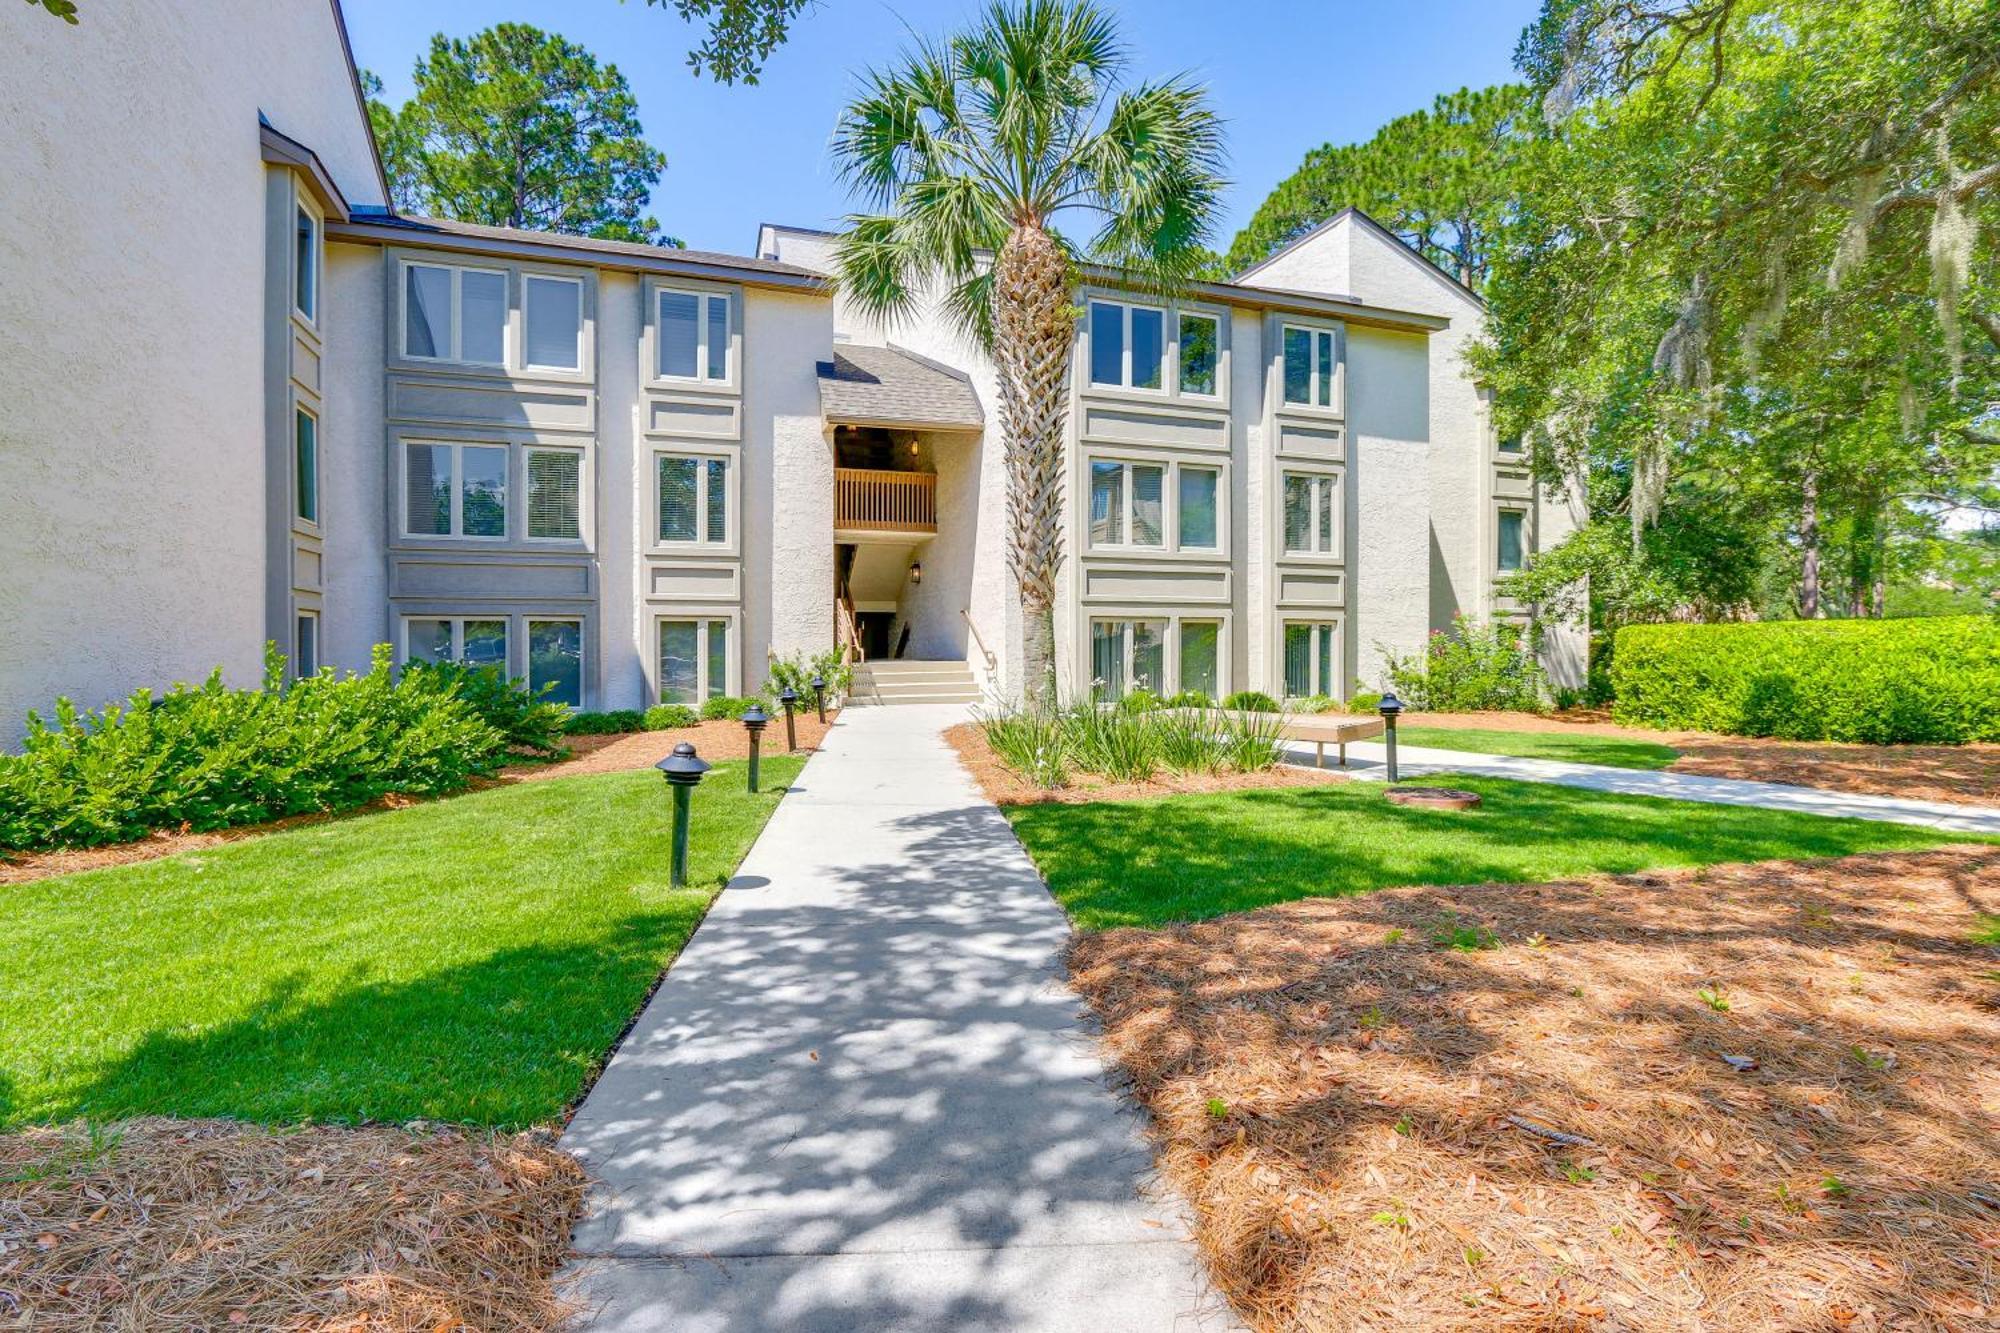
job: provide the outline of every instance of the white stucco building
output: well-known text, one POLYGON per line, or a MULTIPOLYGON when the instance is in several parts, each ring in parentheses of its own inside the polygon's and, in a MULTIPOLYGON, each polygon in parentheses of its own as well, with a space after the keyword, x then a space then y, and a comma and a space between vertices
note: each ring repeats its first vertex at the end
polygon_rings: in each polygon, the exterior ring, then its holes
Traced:
MULTIPOLYGON (((580 707, 610 708, 758 689, 770 655, 854 640, 869 657, 963 661, 984 690, 1020 690, 1019 611, 1005 563, 1005 495, 991 362, 934 319, 883 329, 855 316, 828 283, 830 235, 767 224, 746 256, 680 251, 400 217, 391 211, 337 6, 329 0, 226 0, 196 8, 96 5, 79 28, 16 10, 0 50, 0 658, 0 743, 61 693, 86 706, 222 668, 233 682, 254 683, 267 640, 304 666, 364 667, 373 645, 501 663, 580 707)), ((1248 273, 1162 304, 1089 274, 1075 352, 1066 565, 1057 628, 1062 686, 1342 694, 1378 684, 1382 651, 1411 652, 1455 613, 1496 614, 1495 575, 1570 529, 1569 506, 1534 489, 1520 455, 1498 442, 1461 354, 1483 317, 1478 300, 1361 214, 1347 212, 1248 273)), ((1552 664, 1560 679, 1581 673, 1567 640, 1552 664)))

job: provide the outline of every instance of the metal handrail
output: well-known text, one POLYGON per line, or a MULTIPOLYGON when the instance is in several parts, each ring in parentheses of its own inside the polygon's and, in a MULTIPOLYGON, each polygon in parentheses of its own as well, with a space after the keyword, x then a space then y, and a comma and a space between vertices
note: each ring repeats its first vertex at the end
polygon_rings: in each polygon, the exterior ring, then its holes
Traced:
POLYGON ((967 624, 973 639, 984 659, 989 676, 997 673, 997 659, 991 650, 987 648, 981 635, 967 608, 961 608, 961 615, 967 624))
POLYGON ((836 597, 836 609, 839 619, 838 629, 844 633, 843 650, 848 664, 865 661, 865 648, 859 638, 858 623, 853 602, 850 596, 844 591, 836 597))

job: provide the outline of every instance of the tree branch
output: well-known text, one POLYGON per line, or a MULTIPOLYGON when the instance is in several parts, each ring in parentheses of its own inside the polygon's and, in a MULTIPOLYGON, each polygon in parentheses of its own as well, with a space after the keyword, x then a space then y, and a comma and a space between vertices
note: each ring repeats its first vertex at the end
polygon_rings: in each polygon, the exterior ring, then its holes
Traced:
MULTIPOLYGON (((1909 188, 1889 192, 1877 200, 1872 207, 1871 222, 1886 213, 1906 208, 1936 207, 1940 191, 1933 189, 1909 188)), ((1958 176, 1948 191, 1958 202, 1963 202, 1979 192, 2000 183, 2000 161, 1958 176)))

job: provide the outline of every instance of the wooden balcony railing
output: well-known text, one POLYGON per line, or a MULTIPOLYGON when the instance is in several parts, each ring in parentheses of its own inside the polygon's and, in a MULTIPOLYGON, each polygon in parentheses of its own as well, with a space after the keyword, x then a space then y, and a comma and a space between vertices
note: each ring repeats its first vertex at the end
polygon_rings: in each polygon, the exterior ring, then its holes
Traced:
POLYGON ((836 468, 835 529, 922 532, 936 532, 935 474, 871 469, 836 468))

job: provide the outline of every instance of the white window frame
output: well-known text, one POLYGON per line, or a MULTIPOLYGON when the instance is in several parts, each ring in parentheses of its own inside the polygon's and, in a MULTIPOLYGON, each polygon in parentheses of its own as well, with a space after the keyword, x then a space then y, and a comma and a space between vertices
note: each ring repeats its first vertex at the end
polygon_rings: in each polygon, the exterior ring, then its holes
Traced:
POLYGON ((1344 623, 1338 615, 1286 616, 1279 621, 1276 663, 1276 692, 1281 699, 1327 697, 1345 701, 1346 695, 1342 687, 1345 670, 1344 653, 1344 623), (1302 695, 1289 694, 1285 677, 1285 638, 1288 628, 1306 626, 1311 632, 1312 641, 1309 653, 1308 672, 1312 688, 1302 695), (1327 688, 1329 682, 1320 679, 1320 641, 1323 631, 1332 638, 1331 662, 1336 678, 1331 689, 1327 688))
POLYGON ((649 479, 650 511, 649 545, 658 550, 725 552, 736 550, 740 524, 738 505, 740 458, 735 451, 675 445, 654 447, 649 479), (692 458, 699 464, 717 461, 725 463, 724 538, 719 541, 709 539, 706 534, 710 480, 707 466, 697 466, 696 509, 698 526, 703 535, 692 540, 664 538, 661 534, 660 490, 658 474, 661 460, 669 458, 692 458))
POLYGON ((1526 502, 1496 504, 1495 509, 1494 543, 1491 552, 1495 579, 1521 572, 1527 568, 1533 545, 1532 528, 1532 511, 1526 502), (1520 516, 1520 541, 1519 564, 1511 569, 1504 567, 1500 559, 1500 539, 1504 515, 1515 514, 1520 516))
POLYGON ((398 439, 398 527, 402 540, 418 542, 437 541, 499 544, 514 540, 516 505, 524 507, 524 499, 518 499, 524 483, 517 482, 515 460, 519 448, 507 441, 439 439, 413 436, 398 439), (449 534, 414 533, 408 529, 409 507, 409 450, 411 446, 446 447, 452 449, 452 483, 449 534), (461 453, 467 448, 500 450, 506 455, 508 496, 503 507, 503 532, 498 535, 468 535, 463 532, 464 473, 461 453))
MULTIPOLYGON (((591 493, 591 451, 583 446, 534 442, 517 445, 514 450, 519 454, 520 541, 553 546, 577 546, 586 543, 589 532, 589 507, 585 500, 591 493), (577 503, 578 529, 576 537, 538 537, 531 532, 530 481, 529 458, 533 453, 563 453, 578 456, 577 503)), ((405 498, 405 521, 407 521, 407 498, 405 498)), ((493 540, 488 537, 474 540, 493 540)))
POLYGON ((1092 454, 1085 459, 1084 535, 1088 548, 1093 551, 1162 553, 1171 550, 1176 536, 1177 478, 1171 460, 1092 454), (1115 543, 1097 541, 1091 534, 1090 498, 1094 480, 1094 469, 1101 465, 1119 467, 1122 471, 1121 494, 1123 503, 1120 528, 1128 540, 1115 543), (1156 468, 1161 474, 1161 492, 1160 513, 1161 541, 1157 544, 1142 544, 1131 540, 1136 502, 1131 471, 1136 467, 1156 468))
POLYGON ((499 665, 509 680, 518 678, 513 668, 520 637, 516 631, 516 616, 507 612, 467 612, 430 614, 411 612, 400 615, 398 626, 399 648, 398 667, 412 660, 410 645, 410 625, 414 620, 443 621, 450 625, 451 642, 450 661, 464 663, 464 630, 467 623, 473 621, 493 621, 505 625, 505 660, 499 665))
POLYGON ((1219 612, 1215 614, 1191 613, 1172 617, 1170 656, 1167 671, 1170 681, 1170 694, 1179 694, 1190 687, 1182 677, 1182 652, 1184 627, 1189 624, 1213 625, 1216 630, 1216 689, 1212 699, 1218 702, 1230 693, 1229 650, 1229 620, 1219 612))
POLYGON ((738 367, 735 352, 741 337, 734 292, 706 287, 662 282, 651 287, 649 318, 651 337, 649 373, 652 381, 686 387, 703 387, 711 390, 732 389, 737 385, 738 367), (662 335, 661 300, 668 294, 691 296, 697 299, 697 320, 696 364, 692 375, 670 374, 663 367, 664 340, 662 335), (712 300, 722 302, 726 311, 728 345, 725 349, 725 375, 711 378, 708 371, 712 363, 709 304, 712 300))
POLYGON ((1174 396, 1198 402, 1214 403, 1223 401, 1227 391, 1226 322, 1222 312, 1210 309, 1177 308, 1173 311, 1173 336, 1171 340, 1172 388, 1174 396), (1211 321, 1216 327, 1214 391, 1206 394, 1187 389, 1182 384, 1182 322, 1190 317, 1211 321))
POLYGON ((1170 308, 1139 302, 1130 302, 1101 297, 1090 297, 1086 305, 1086 332, 1091 343, 1085 363, 1085 379, 1090 390, 1105 390, 1163 397, 1169 396, 1170 376, 1178 376, 1177 358, 1173 350, 1177 326, 1170 308), (1094 320, 1091 308, 1098 305, 1120 311, 1122 345, 1121 350, 1121 380, 1117 383, 1106 383, 1095 380, 1091 373, 1094 356, 1094 320), (1150 388, 1134 384, 1133 341, 1133 311, 1141 309, 1158 313, 1161 321, 1161 356, 1159 366, 1159 384, 1150 388))
POLYGON ((292 675, 294 679, 302 679, 317 674, 321 664, 321 615, 317 608, 295 608, 291 662, 292 675), (302 670, 303 645, 300 631, 307 624, 311 625, 312 651, 311 671, 302 670))
POLYGON ((1344 473, 1341 469, 1282 466, 1277 491, 1277 516, 1278 528, 1276 548, 1284 560, 1342 561, 1344 553, 1344 473), (1308 550, 1291 550, 1286 545, 1286 521, 1285 507, 1288 482, 1293 476, 1312 480, 1308 520, 1314 546, 1308 550), (1330 548, 1321 551, 1317 545, 1323 506, 1331 509, 1330 548))
POLYGON ((1341 373, 1344 362, 1345 331, 1341 325, 1284 320, 1280 322, 1277 341, 1278 361, 1278 403, 1282 410, 1341 414, 1344 410, 1344 378, 1341 373), (1308 401, 1302 402, 1289 399, 1286 395, 1286 335, 1291 329, 1307 333, 1312 352, 1308 370, 1308 401), (1331 334, 1332 358, 1330 363, 1322 365, 1320 359, 1320 334, 1331 334), (1318 402, 1321 372, 1327 376, 1327 403, 1318 402))
POLYGON ((322 491, 323 469, 320 465, 322 440, 320 412, 295 395, 293 400, 292 465, 292 522, 314 531, 320 530, 324 499, 322 491), (302 479, 299 466, 298 427, 301 416, 312 422, 313 453, 313 475, 312 480, 313 514, 309 517, 300 513, 300 484, 302 479))
POLYGON ((514 284, 509 269, 436 262, 428 259, 404 258, 399 260, 397 276, 398 346, 402 360, 422 364, 467 366, 504 372, 512 364, 514 352, 513 322, 514 284), (409 297, 409 269, 420 267, 445 270, 451 274, 448 313, 449 356, 429 356, 413 353, 409 346, 408 301, 409 297), (462 286, 465 273, 479 273, 500 277, 503 284, 505 318, 502 323, 502 344, 500 360, 496 362, 466 360, 463 354, 462 286))
POLYGON ((1116 698, 1123 698, 1137 686, 1134 680, 1135 625, 1139 623, 1155 624, 1161 626, 1160 643, 1161 660, 1158 693, 1165 698, 1172 690, 1172 678, 1177 668, 1177 641, 1173 616, 1162 612, 1134 610, 1121 612, 1094 612, 1088 616, 1084 642, 1093 695, 1095 691, 1095 627, 1100 624, 1122 626, 1120 652, 1122 671, 1127 688, 1116 698))
POLYGON ((1229 474, 1227 465, 1220 460, 1175 460, 1171 469, 1170 483, 1171 497, 1168 506, 1171 517, 1168 533, 1172 551, 1204 558, 1226 559, 1229 552, 1229 474), (1214 546, 1187 546, 1181 540, 1181 473, 1187 470, 1212 472, 1216 479, 1216 539, 1214 546))
POLYGON ((738 697, 737 684, 740 676, 743 649, 740 617, 733 613, 711 608, 680 610, 659 610, 652 615, 648 672, 651 698, 657 704, 676 702, 665 700, 660 645, 661 626, 667 623, 695 623, 699 628, 696 699, 690 706, 698 711, 712 695, 709 671, 709 624, 722 623, 728 625, 725 661, 726 680, 719 694, 728 697, 738 697))
POLYGON ((318 329, 318 309, 322 296, 324 237, 324 217, 308 200, 303 190, 294 190, 295 224, 300 217, 308 220, 313 228, 310 250, 310 271, 303 275, 310 297, 310 308, 301 307, 298 302, 301 275, 296 269, 296 230, 294 234, 293 314, 310 328, 318 329))
POLYGON ((520 275, 520 299, 522 326, 521 347, 522 369, 564 375, 581 375, 587 372, 586 342, 585 333, 587 324, 585 283, 582 277, 534 270, 523 270, 520 275), (531 282, 545 282, 565 284, 574 289, 576 313, 575 364, 570 366, 551 365, 527 360, 531 345, 528 289, 531 282))
MULTIPOLYGON (((553 614, 547 615, 525 614, 520 617, 521 626, 522 676, 531 692, 537 685, 533 678, 532 634, 534 627, 544 624, 574 625, 577 629, 579 646, 578 671, 578 702, 571 707, 579 712, 586 707, 590 696, 588 672, 590 660, 590 647, 584 618, 574 615, 553 614)), ((512 632, 510 627, 510 655, 512 650, 512 632)))

